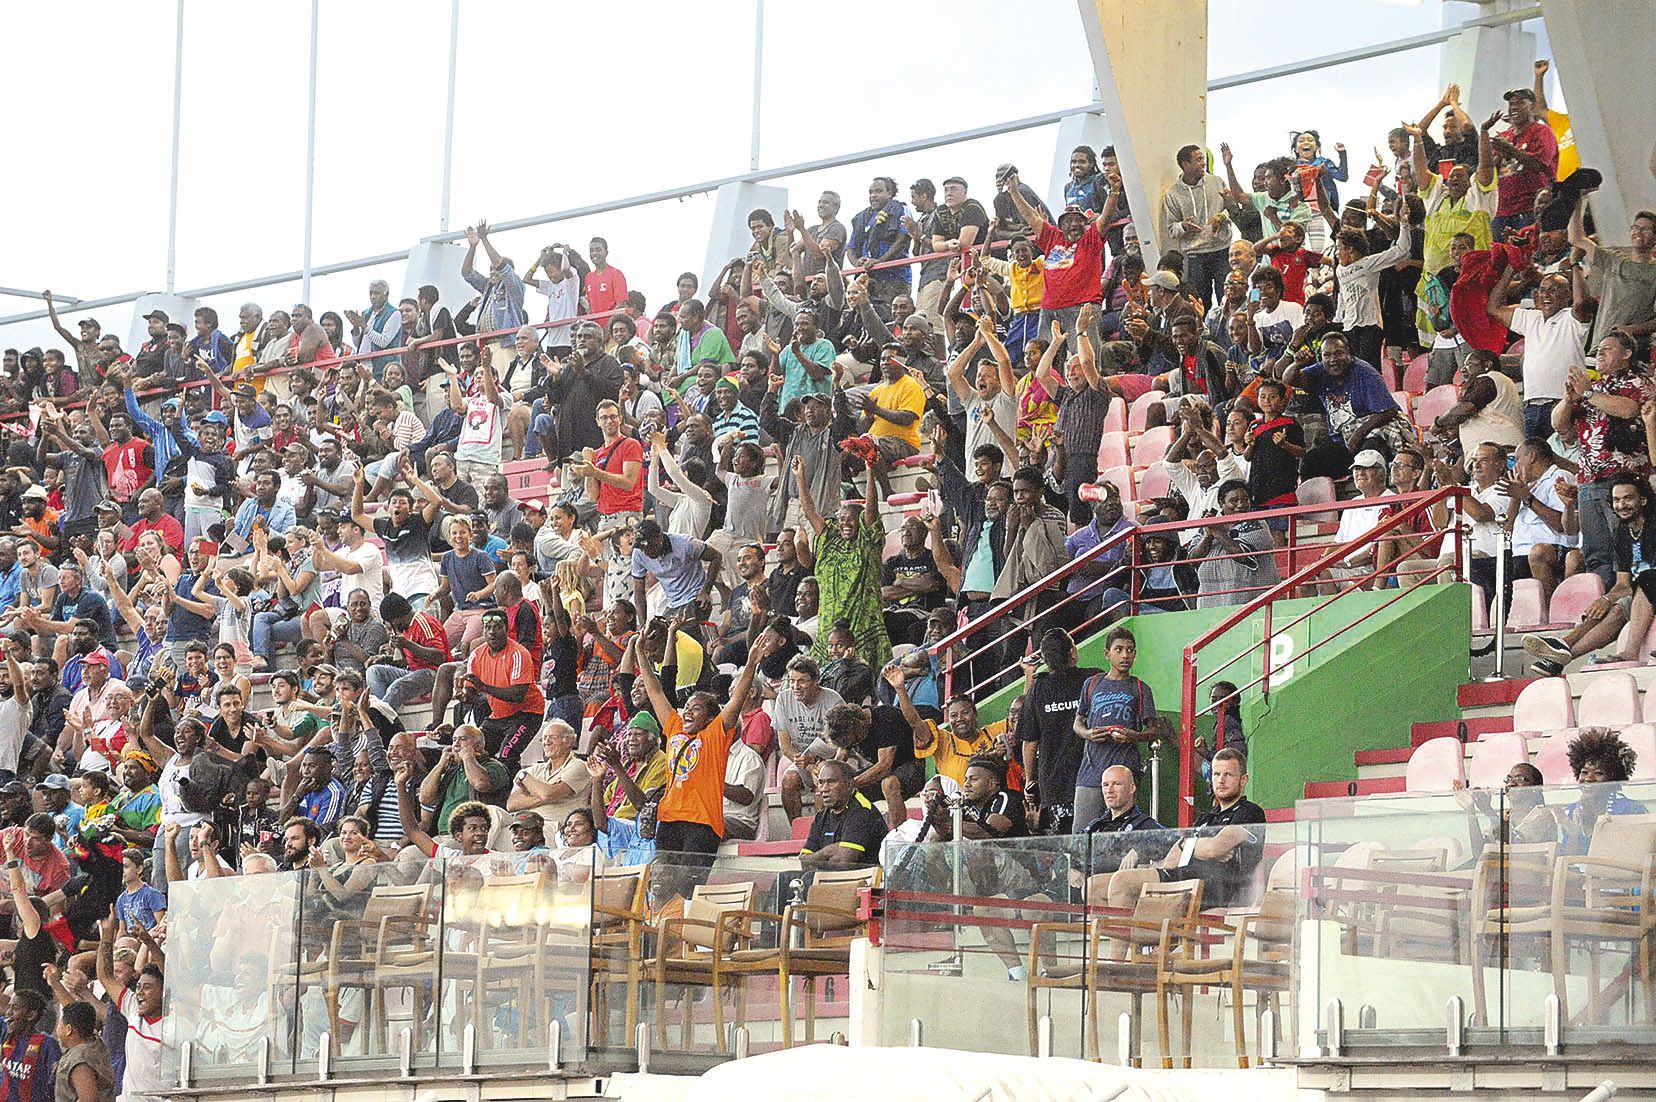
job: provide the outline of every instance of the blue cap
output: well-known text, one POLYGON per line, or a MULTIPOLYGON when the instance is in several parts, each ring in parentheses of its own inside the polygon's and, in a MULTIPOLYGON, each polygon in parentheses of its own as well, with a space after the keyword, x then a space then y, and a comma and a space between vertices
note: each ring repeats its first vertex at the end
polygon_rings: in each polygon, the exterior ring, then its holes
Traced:
POLYGON ((202 423, 207 424, 214 424, 222 426, 227 426, 229 422, 227 418, 223 412, 215 410, 208 413, 202 418, 202 423))
POLYGON ((180 399, 173 397, 165 400, 160 406, 163 410, 180 408, 180 399))

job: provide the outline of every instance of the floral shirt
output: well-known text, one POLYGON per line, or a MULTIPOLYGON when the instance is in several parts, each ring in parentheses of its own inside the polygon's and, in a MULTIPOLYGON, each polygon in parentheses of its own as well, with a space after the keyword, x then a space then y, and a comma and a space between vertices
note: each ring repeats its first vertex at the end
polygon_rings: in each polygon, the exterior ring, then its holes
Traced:
POLYGON ((1589 385, 1575 412, 1574 422, 1579 443, 1577 457, 1581 484, 1602 482, 1622 473, 1648 474, 1651 467, 1642 425, 1638 415, 1628 418, 1613 417, 1586 399, 1596 394, 1628 397, 1641 404, 1656 395, 1656 385, 1643 375, 1628 372, 1604 377, 1589 385))

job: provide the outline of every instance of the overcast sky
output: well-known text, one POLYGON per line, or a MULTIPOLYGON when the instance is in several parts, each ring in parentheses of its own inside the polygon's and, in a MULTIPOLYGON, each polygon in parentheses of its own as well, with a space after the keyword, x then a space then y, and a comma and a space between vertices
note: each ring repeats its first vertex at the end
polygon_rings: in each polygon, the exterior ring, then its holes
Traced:
MULTIPOLYGON (((480 217, 503 221, 746 171, 749 161, 754 2, 747 0, 686 4, 654 0, 590 6, 523 0, 462 0, 451 211, 455 230, 480 217)), ((73 4, 0 6, 14 104, 7 114, 6 286, 91 298, 165 286, 175 7, 165 0, 85 0, 73 4)), ((830 7, 772 0, 766 5, 761 166, 787 164, 1048 112, 1091 100, 1093 71, 1073 0, 1038 0, 1015 7, 996 0, 843 0, 830 7)), ((176 286, 182 290, 299 268, 302 256, 309 6, 300 0, 258 5, 187 0, 176 286)), ((448 0, 321 0, 313 255, 316 264, 406 249, 439 228, 449 17, 448 0)), ((1241 168, 1286 150, 1289 131, 1311 126, 1351 147, 1354 182, 1388 128, 1422 113, 1441 93, 1438 47, 1211 95, 1208 144, 1230 141, 1241 168)), ((1316 33, 1335 17, 1327 0, 1210 0, 1210 77, 1436 29, 1443 18, 1438 0, 1340 0, 1337 37, 1316 33)), ((711 194, 500 236, 499 247, 525 267, 542 244, 607 236, 615 263, 656 307, 681 269, 702 270, 711 194)), ((824 186, 846 195, 845 221, 862 205, 871 174, 897 177, 963 175, 986 201, 996 163, 1013 160, 1038 188, 1049 175, 1056 127, 1045 128, 774 182, 806 214, 824 186)), ((316 309, 361 308, 368 279, 380 275, 401 288, 401 264, 313 281, 316 309)), ((236 305, 247 299, 282 308, 296 299, 298 283, 208 299, 232 330, 236 305)), ((0 326, 0 343, 11 348, 60 343, 44 321, 0 326)), ((132 310, 115 306, 96 311, 105 328, 128 337, 132 310)), ((0 316, 39 305, 0 295, 0 316)))

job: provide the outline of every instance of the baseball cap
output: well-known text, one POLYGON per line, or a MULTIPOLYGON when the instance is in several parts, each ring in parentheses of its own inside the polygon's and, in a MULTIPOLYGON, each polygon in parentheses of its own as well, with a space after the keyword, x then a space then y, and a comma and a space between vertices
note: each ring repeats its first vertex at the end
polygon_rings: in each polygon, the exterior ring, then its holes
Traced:
POLYGON ((1085 220, 1087 216, 1087 212, 1077 205, 1071 204, 1066 206, 1058 216, 1057 220, 1061 222, 1064 219, 1072 215, 1079 217, 1085 220))
POLYGON ((315 667, 313 671, 313 675, 325 675, 331 677, 337 677, 338 673, 337 667, 332 664, 324 663, 315 667))
POLYGON ((221 426, 228 426, 228 419, 222 411, 214 410, 204 415, 202 419, 202 424, 213 424, 221 426))
POLYGON ((1522 98, 1535 103, 1536 99, 1533 89, 1521 87, 1510 90, 1503 94, 1503 100, 1510 103, 1515 99, 1522 98))
POLYGON ((27 798, 31 796, 31 792, 27 785, 20 781, 14 780, 0 786, 0 796, 20 796, 27 798))
POLYGON ((79 320, 78 325, 83 327, 88 326, 95 326, 101 329, 101 325, 95 317, 89 317, 79 320))
POLYGON ((47 500, 48 494, 44 487, 37 484, 31 486, 24 490, 21 496, 25 500, 30 499, 47 500))
POLYGON ((1180 280, 1172 273, 1164 270, 1160 270, 1151 275, 1148 280, 1149 286, 1157 287, 1170 292, 1177 292, 1180 288, 1180 280))
POLYGON ((1384 468, 1388 465, 1383 455, 1377 449, 1365 449, 1356 454, 1352 462, 1353 467, 1371 468, 1376 467, 1384 468))
POLYGON ((544 818, 539 814, 532 811, 518 812, 510 818, 509 829, 515 829, 521 827, 533 827, 544 828, 544 818))
POLYGON ((83 666, 94 665, 104 666, 106 668, 110 666, 110 658, 106 651, 100 648, 86 655, 83 659, 83 666))
POLYGON ((661 731, 658 721, 649 712, 640 712, 632 716, 627 725, 627 729, 635 728, 645 730, 652 734, 659 735, 661 731))
POLYGON ((178 397, 169 398, 162 402, 161 407, 164 410, 171 409, 176 410, 180 408, 181 402, 178 397))
POLYGON ((521 504, 522 511, 532 511, 541 513, 545 513, 548 507, 546 502, 541 499, 530 499, 521 504))
POLYGON ((237 397, 257 398, 258 394, 257 390, 252 384, 244 382, 236 386, 233 393, 237 397))
POLYGON ((119 503, 106 499, 99 501, 95 506, 95 511, 109 510, 118 513, 121 507, 119 503))
POLYGON ((45 776, 34 786, 38 788, 66 790, 70 787, 68 779, 64 774, 58 773, 53 773, 45 776))
POLYGON ((165 312, 157 309, 143 316, 145 320, 158 320, 165 324, 170 322, 170 316, 165 312))

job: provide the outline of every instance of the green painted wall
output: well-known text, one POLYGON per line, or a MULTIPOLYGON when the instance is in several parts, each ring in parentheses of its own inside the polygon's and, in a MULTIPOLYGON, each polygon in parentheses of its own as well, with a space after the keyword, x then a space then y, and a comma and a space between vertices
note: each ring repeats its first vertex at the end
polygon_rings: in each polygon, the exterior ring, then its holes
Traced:
MULTIPOLYGON (((1349 594, 1288 630, 1272 666, 1279 671, 1267 699, 1257 686, 1244 693, 1242 715, 1250 746, 1250 798, 1267 808, 1292 807, 1307 780, 1356 779, 1355 751, 1407 745, 1412 723, 1458 715, 1454 690, 1467 678, 1470 640, 1469 587, 1459 584, 1419 586, 1307 656, 1309 647, 1396 596, 1395 592, 1349 594)), ((1161 712, 1177 727, 1183 646, 1231 614, 1228 608, 1136 617, 1126 622, 1139 641, 1135 673, 1149 684, 1161 712)), ((1198 671, 1204 676, 1259 642, 1264 633, 1264 615, 1258 613, 1203 650, 1198 671)), ((1177 821, 1177 745, 1174 739, 1162 749, 1160 766, 1162 798, 1156 817, 1167 824, 1177 821)), ((1276 603, 1271 613, 1278 630, 1317 604, 1318 597, 1276 603)), ((1240 683, 1260 676, 1260 653, 1255 650, 1217 676, 1240 683)), ((984 723, 1001 718, 1015 690, 1008 688, 979 705, 984 723)), ((1103 636, 1098 634, 1080 644, 1082 665, 1103 666, 1103 636)), ((1207 795, 1198 777, 1198 808, 1206 807, 1207 795)), ((1212 737, 1210 719, 1201 728, 1212 737)), ((1208 699, 1205 685, 1198 700, 1208 699)))

